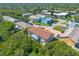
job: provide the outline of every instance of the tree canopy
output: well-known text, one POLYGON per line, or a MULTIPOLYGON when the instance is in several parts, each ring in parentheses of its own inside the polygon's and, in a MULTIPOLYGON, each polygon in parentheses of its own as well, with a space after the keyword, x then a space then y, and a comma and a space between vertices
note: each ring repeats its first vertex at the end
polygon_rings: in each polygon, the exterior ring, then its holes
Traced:
MULTIPOLYGON (((76 10, 74 11, 78 10, 76 11, 79 12, 79 4, 0 4, 0 56, 79 56, 79 51, 77 51, 73 49, 63 42, 58 41, 60 40, 55 40, 50 42, 46 42, 46 45, 42 45, 40 42, 32 40, 32 39, 33 38, 29 37, 28 32, 28 28, 18 31, 15 31, 14 27, 15 27, 14 23, 8 22, 9 21, 4 22, 2 18, 2 16, 10 16, 14 18, 19 19, 22 21, 24 21, 28 23, 29 19, 30 18, 24 17, 22 17, 22 14, 25 13, 29 13, 29 12, 33 14, 36 14, 41 13, 42 10, 48 10, 50 12, 54 12, 54 10, 58 10, 63 12, 64 11, 72 11, 76 10)), ((54 28, 62 32, 65 31, 61 29, 61 27, 56 27, 54 28)), ((76 16, 74 17, 77 22, 78 22, 79 18, 79 16, 76 16)), ((67 19, 67 21, 71 20, 72 17, 67 17, 66 21, 67 19)), ((58 20, 53 20, 54 23, 58 22, 56 21, 58 20)), ((56 19, 55 17, 51 15, 52 18, 55 19, 56 19)))

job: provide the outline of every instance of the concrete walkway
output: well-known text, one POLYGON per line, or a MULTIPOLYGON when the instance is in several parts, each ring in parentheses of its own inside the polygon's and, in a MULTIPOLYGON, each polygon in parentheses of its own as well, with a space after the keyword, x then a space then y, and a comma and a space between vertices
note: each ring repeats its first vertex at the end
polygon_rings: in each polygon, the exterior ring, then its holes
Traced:
POLYGON ((77 51, 79 51, 79 49, 73 46, 71 47, 77 51))

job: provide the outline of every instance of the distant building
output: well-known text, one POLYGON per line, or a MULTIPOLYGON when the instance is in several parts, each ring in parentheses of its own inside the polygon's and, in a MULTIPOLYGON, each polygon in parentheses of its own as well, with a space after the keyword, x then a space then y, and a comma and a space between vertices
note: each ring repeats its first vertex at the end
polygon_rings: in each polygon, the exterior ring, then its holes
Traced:
POLYGON ((24 29, 28 27, 27 23, 23 22, 16 22, 15 25, 16 25, 15 28, 17 30, 24 29))
POLYGON ((46 24, 50 24, 48 25, 52 24, 53 21, 51 17, 47 17, 44 15, 32 15, 34 16, 30 16, 31 21, 36 22, 40 22, 46 24))
POLYGON ((54 36, 53 33, 50 32, 42 28, 34 27, 30 28, 29 27, 28 32, 29 36, 31 36, 33 40, 36 40, 42 43, 43 43, 53 40, 54 36))
POLYGON ((7 16, 3 16, 4 21, 9 21, 14 23, 18 21, 19 21, 19 19, 15 19, 11 17, 7 16))
POLYGON ((46 17, 42 19, 41 22, 42 23, 51 25, 53 22, 52 18, 50 17, 46 17))
POLYGON ((65 11, 67 12, 76 13, 76 11, 75 10, 71 10, 69 11, 65 11))
POLYGON ((44 10, 43 9, 42 14, 47 15, 51 15, 51 12, 48 12, 48 10, 44 10))
POLYGON ((61 27, 66 29, 70 28, 74 28, 78 27, 78 23, 74 21, 69 21, 65 23, 58 25, 61 26, 61 27))
POLYGON ((73 28, 77 27, 77 22, 73 21, 71 22, 70 20, 67 24, 68 29, 69 28, 73 28))
POLYGON ((65 19, 69 14, 70 13, 62 12, 60 13, 53 13, 54 16, 59 19, 65 19))
POLYGON ((39 20, 45 17, 45 15, 32 15, 31 17, 30 15, 30 20, 33 21, 41 21, 39 20))
POLYGON ((22 14, 23 17, 27 17, 33 15, 30 13, 26 13, 22 14))
POLYGON ((53 10, 53 12, 58 13, 62 12, 62 10, 53 10))
POLYGON ((48 12, 48 10, 42 10, 42 12, 48 12))

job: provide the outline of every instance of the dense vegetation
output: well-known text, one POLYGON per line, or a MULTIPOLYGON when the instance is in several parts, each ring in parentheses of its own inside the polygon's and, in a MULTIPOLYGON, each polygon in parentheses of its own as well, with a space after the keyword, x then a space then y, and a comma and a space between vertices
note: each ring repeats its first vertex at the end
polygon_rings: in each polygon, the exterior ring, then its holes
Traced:
POLYGON ((51 10, 57 10, 57 9, 65 11, 63 10, 74 10, 78 8, 79 8, 79 4, 77 3, 71 3, 73 4, 68 3, 70 4, 66 3, 67 4, 61 3, 56 3, 58 4, 55 3, 51 4, 53 3, 48 3, 44 4, 46 3, 40 3, 38 4, 36 3, 37 4, 31 3, 24 4, 20 3, 22 4, 17 3, 19 4, 13 3, 14 4, 9 4, 5 3, 7 4, 0 4, 0 8, 3 9, 8 9, 6 8, 11 9, 19 9, 20 10, 21 8, 21 10, 26 9, 30 11, 29 9, 34 10, 37 9, 41 9, 39 10, 46 9, 51 9, 49 10, 53 9, 51 10), (42 7, 41 8, 41 6, 42 6, 42 7), (16 7, 17 8, 15 8, 15 7, 16 7), (22 8, 23 8, 24 9, 22 9, 22 8), (32 9, 32 8, 33 8, 34 9, 32 9))
MULTIPOLYGON (((46 9, 53 14, 54 11, 57 11, 57 12, 64 12, 64 11, 75 11, 76 13, 79 13, 79 4, 76 3, 76 4, 75 3, 74 4, 72 3, 72 4, 68 4, 68 3, 64 4, 62 3, 62 4, 52 4, 51 3, 49 4, 48 2, 47 4, 42 4, 42 3, 39 3, 39 4, 33 4, 32 2, 31 4, 23 4, 21 3, 21 4, 16 4, 16 3, 13 3, 13 4, 7 4, 7 3, 6 4, 0 4, 0 20, 2 18, 2 16, 6 15, 11 16, 15 18, 21 19, 20 20, 24 20, 25 21, 28 22, 28 20, 26 20, 27 17, 24 18, 22 16, 23 13, 32 13, 33 14, 41 13, 41 11, 46 9), (43 6, 41 7, 41 6, 43 6)), ((79 18, 78 15, 75 15, 74 17, 76 21, 79 21, 79 18)), ((67 20, 70 20, 72 17, 68 17, 67 20)), ((52 16, 54 18, 54 16, 52 16)), ((1 21, 1 20, 0 21, 1 21)))
POLYGON ((29 56, 33 55, 31 56, 49 56, 47 55, 52 56, 67 56, 71 55, 76 56, 74 55, 79 55, 79 52, 75 51, 75 50, 68 46, 63 42, 58 41, 60 40, 55 40, 51 42, 46 44, 45 46, 40 44, 40 43, 31 39, 27 34, 27 28, 26 30, 22 30, 17 32, 15 31, 13 23, 9 22, 1 22, 0 25, 0 55, 6 55, 4 56, 9 55, 14 55, 18 56, 16 55, 23 56, 21 55, 29 56))
MULTIPOLYGON (((34 14, 36 13, 40 13, 40 11, 43 11, 41 10, 46 9, 52 12, 54 11, 52 10, 63 10, 61 11, 70 10, 76 10, 78 13, 79 4, 0 4, 0 55, 4 55, 4 56, 8 55, 9 56, 14 55, 19 56, 17 55, 22 56, 49 56, 47 55, 52 56, 72 56, 70 55, 75 56, 79 56, 79 52, 77 51, 76 51, 70 47, 68 46, 63 42, 61 42, 58 40, 51 41, 50 43, 46 43, 46 44, 45 46, 40 44, 39 42, 35 41, 34 41, 28 36, 27 31, 29 29, 24 29, 20 31, 15 31, 14 27, 15 25, 13 23, 9 22, 3 22, 2 16, 6 15, 9 16, 19 19, 22 21, 28 22, 30 20, 26 17, 23 18, 22 15, 23 13, 30 12, 34 14)), ((56 22, 58 21, 53 21, 56 22)))

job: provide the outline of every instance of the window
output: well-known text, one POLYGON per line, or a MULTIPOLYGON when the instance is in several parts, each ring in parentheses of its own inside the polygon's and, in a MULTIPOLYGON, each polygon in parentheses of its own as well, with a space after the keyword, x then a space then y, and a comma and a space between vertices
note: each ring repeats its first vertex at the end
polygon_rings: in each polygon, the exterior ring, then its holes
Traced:
POLYGON ((44 42, 46 41, 43 39, 41 39, 42 44, 44 42))
POLYGON ((36 40, 40 39, 39 38, 37 35, 33 34, 32 33, 31 37, 36 40))

